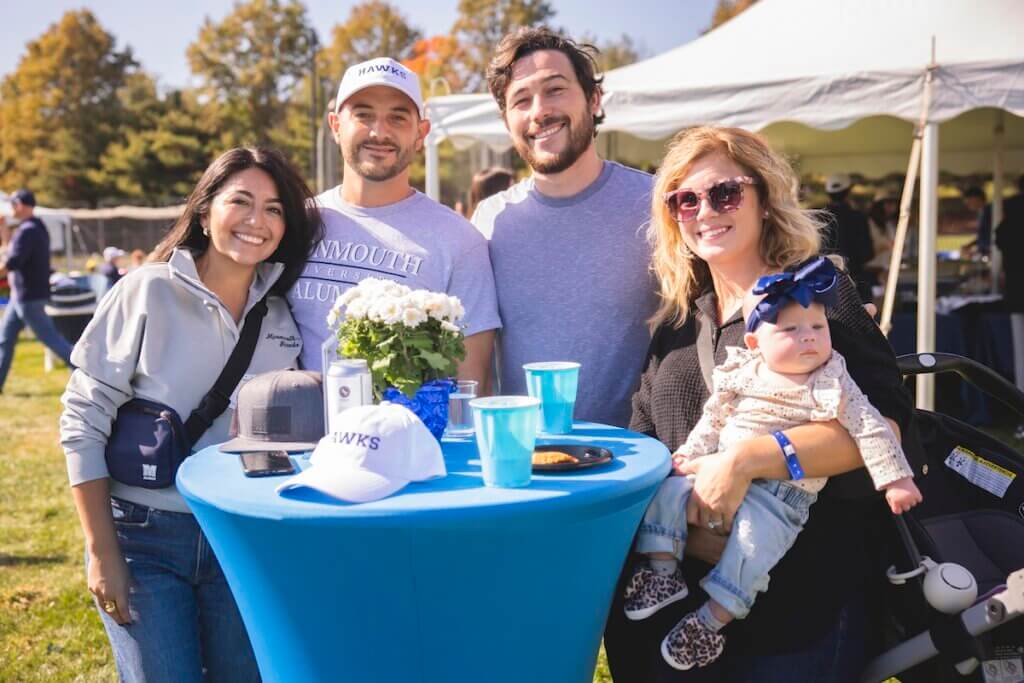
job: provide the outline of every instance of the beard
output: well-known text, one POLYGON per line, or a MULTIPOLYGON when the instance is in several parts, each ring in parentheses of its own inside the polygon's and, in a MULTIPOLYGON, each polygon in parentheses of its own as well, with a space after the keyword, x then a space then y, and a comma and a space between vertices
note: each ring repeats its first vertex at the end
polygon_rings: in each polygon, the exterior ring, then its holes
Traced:
POLYGON ((388 164, 361 159, 360 155, 364 147, 370 143, 364 141, 359 143, 352 142, 348 145, 342 147, 342 154, 346 162, 358 175, 367 180, 378 182, 390 180, 405 170, 411 163, 416 153, 415 146, 404 148, 391 141, 372 143, 378 146, 390 146, 395 152, 395 161, 388 164))
POLYGON ((536 172, 546 174, 555 174, 565 171, 575 163, 591 144, 594 136, 594 129, 593 118, 587 110, 578 125, 574 126, 568 116, 552 117, 544 121, 539 127, 542 128, 560 122, 565 124, 568 135, 568 140, 564 148, 554 155, 546 154, 542 157, 534 153, 529 140, 524 136, 513 137, 513 144, 522 159, 536 172))

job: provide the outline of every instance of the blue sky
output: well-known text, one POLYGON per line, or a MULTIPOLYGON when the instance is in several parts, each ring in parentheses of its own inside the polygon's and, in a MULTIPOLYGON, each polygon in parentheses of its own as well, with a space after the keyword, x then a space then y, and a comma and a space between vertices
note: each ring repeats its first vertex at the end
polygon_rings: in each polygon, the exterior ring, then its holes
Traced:
MULTIPOLYGON (((0 41, 0 75, 5 75, 15 68, 24 51, 25 42, 40 35, 66 11, 85 6, 92 10, 102 25, 117 38, 119 48, 128 43, 145 69, 157 75, 163 86, 188 86, 190 76, 185 56, 186 47, 196 36, 203 19, 208 16, 216 20, 226 15, 234 4, 232 0, 173 0, 169 2, 141 2, 137 0, 23 0, 7 4, 3 12, 3 37, 0 41)), ((573 36, 588 32, 606 40, 627 33, 651 55, 690 41, 708 25, 716 0, 551 0, 557 12, 553 25, 565 27, 573 36)), ((447 32, 455 18, 458 0, 389 0, 401 9, 409 21, 429 35, 447 32)), ((329 29, 346 18, 356 0, 304 0, 321 40, 329 39, 329 29)))

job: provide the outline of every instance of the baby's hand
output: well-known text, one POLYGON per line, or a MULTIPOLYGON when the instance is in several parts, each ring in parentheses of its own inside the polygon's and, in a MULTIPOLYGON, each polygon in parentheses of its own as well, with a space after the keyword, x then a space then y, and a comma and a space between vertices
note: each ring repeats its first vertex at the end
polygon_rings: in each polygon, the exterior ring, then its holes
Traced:
POLYGON ((673 475, 684 475, 685 473, 682 469, 683 465, 689 461, 689 459, 685 454, 678 450, 672 454, 672 459, 673 475))
POLYGON ((891 510, 895 514, 900 514, 907 511, 922 501, 923 497, 920 491, 914 483, 912 478, 907 477, 894 481, 885 487, 885 496, 891 510))

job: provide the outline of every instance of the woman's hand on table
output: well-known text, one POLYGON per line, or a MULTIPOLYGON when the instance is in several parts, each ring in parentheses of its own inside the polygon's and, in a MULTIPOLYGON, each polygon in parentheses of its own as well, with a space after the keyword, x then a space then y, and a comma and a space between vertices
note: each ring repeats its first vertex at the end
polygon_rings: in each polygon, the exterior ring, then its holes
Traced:
POLYGON ((726 536, 731 532, 734 517, 751 483, 750 479, 741 473, 737 465, 738 456, 734 448, 720 453, 687 461, 677 468, 680 474, 693 476, 693 492, 687 505, 687 520, 689 524, 726 536))
POLYGON ((89 558, 87 580, 88 589, 96 598, 100 608, 119 624, 124 625, 131 622, 129 607, 129 587, 131 578, 129 569, 120 551, 116 550, 97 552, 90 551, 89 558))

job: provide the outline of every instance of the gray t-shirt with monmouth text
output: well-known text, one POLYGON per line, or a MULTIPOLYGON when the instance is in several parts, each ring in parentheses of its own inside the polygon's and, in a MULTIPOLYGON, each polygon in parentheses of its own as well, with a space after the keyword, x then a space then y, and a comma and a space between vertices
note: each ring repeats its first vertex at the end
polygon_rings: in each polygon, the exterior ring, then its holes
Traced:
POLYGON ((414 289, 426 289, 457 296, 465 308, 464 331, 467 336, 501 327, 496 305, 493 279, 486 242, 467 220, 450 209, 417 192, 398 202, 383 207, 367 208, 352 205, 341 200, 340 186, 322 193, 317 199, 324 225, 324 238, 314 249, 301 276, 287 297, 303 341, 301 364, 304 369, 321 370, 321 347, 328 335, 327 314, 339 295, 367 277, 390 279, 414 289))
POLYGON ((488 240, 502 323, 498 353, 500 388, 502 394, 526 394, 524 363, 542 361, 574 361, 582 363, 575 418, 626 427, 630 419, 631 399, 641 372, 650 340, 646 322, 655 309, 656 296, 649 268, 651 250, 644 234, 649 221, 652 176, 607 160, 598 179, 574 197, 550 198, 537 191, 531 178, 479 204, 472 221, 488 240))

